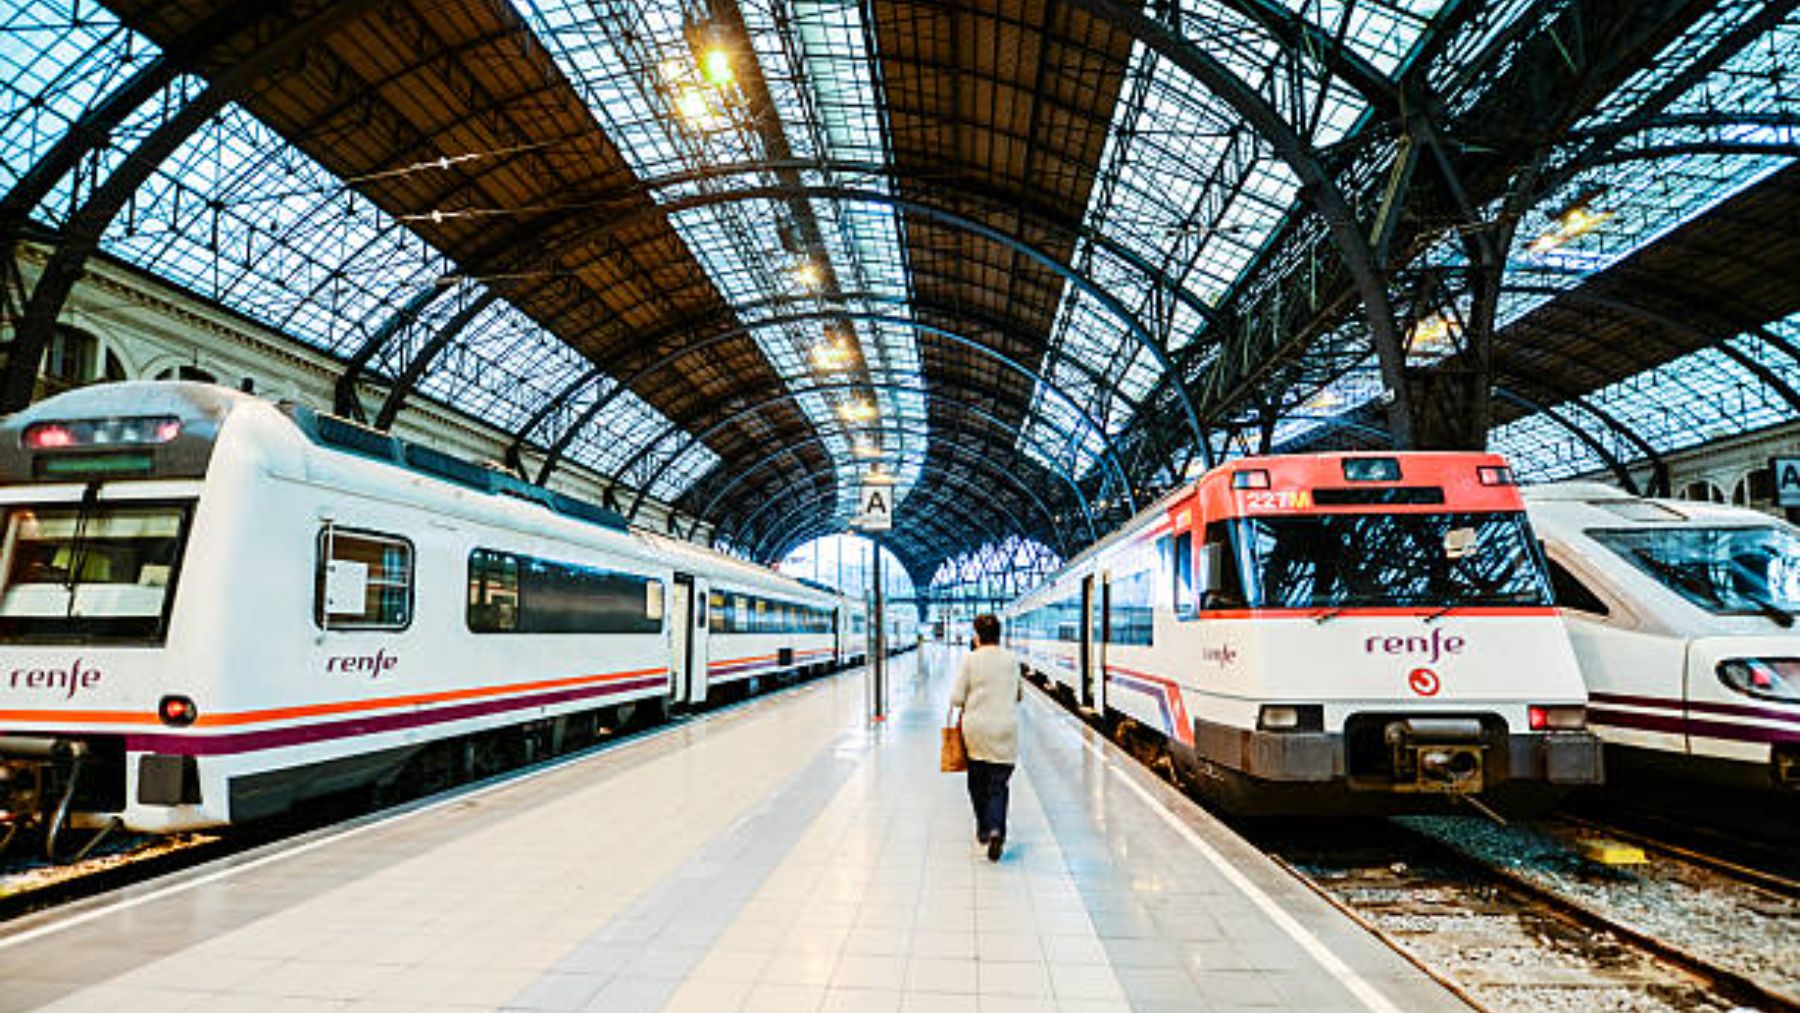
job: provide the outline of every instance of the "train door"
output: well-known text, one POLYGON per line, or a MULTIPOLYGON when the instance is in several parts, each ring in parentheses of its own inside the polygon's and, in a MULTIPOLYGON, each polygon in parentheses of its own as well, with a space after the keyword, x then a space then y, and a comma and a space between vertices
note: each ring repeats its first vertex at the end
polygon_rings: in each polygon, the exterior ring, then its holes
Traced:
POLYGON ((700 706, 706 702, 709 689, 709 674, 711 615, 712 602, 709 583, 703 578, 692 579, 688 629, 688 667, 687 698, 691 706, 700 706))
POLYGON ((1095 575, 1089 574, 1082 578, 1080 601, 1080 615, 1078 639, 1079 698, 1081 706, 1092 709, 1094 705, 1095 661, 1096 657, 1095 632, 1097 628, 1095 616, 1099 603, 1095 575))
POLYGON ((1107 680, 1106 669, 1108 646, 1112 640, 1111 621, 1111 601, 1112 593, 1110 572, 1104 572, 1098 577, 1099 601, 1093 620, 1093 659, 1091 667, 1093 675, 1093 708, 1103 716, 1106 711, 1106 694, 1107 680))
POLYGON ((668 612, 670 660, 674 699, 678 702, 689 702, 693 663, 692 650, 692 612, 695 606, 693 579, 690 574, 676 573, 674 577, 668 612))

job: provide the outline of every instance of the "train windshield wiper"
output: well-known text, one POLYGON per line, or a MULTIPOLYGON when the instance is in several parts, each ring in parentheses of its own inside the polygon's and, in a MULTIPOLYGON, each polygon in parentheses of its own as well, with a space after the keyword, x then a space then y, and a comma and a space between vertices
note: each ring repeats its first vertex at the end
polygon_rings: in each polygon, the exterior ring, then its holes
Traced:
POLYGON ((1795 620, 1794 614, 1777 605, 1772 601, 1766 598, 1746 595, 1746 599, 1756 606, 1760 613, 1783 628, 1790 628, 1794 626, 1795 620))

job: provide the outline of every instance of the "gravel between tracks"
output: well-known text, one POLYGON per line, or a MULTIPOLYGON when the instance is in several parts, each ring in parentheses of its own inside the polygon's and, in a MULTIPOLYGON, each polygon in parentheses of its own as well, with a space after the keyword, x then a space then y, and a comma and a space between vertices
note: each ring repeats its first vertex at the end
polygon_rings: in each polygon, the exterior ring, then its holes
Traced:
POLYGON ((1800 996, 1800 963, 1793 958, 1800 950, 1800 905, 1691 863, 1654 856, 1646 865, 1614 867, 1592 863, 1571 852, 1575 834, 1522 825, 1503 827, 1473 817, 1414 817, 1400 821, 1481 861, 1500 866, 1632 929, 1672 945, 1785 994, 1800 996))

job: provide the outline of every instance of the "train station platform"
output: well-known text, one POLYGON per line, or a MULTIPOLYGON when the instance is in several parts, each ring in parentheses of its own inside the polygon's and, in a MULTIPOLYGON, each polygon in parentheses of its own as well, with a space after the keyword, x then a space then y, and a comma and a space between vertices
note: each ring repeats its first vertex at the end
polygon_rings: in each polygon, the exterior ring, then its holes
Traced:
POLYGON ((864 677, 852 673, 685 723, 534 773, 251 852, 167 880, 0 925, 0 1010, 426 1010, 978 1013, 1009 1011, 1423 1010, 1467 1008, 1180 795, 1033 692, 1028 692, 1006 855, 995 865, 977 852, 962 777, 937 773, 937 732, 956 654, 939 648, 894 661, 894 719, 872 728, 864 719, 864 677))

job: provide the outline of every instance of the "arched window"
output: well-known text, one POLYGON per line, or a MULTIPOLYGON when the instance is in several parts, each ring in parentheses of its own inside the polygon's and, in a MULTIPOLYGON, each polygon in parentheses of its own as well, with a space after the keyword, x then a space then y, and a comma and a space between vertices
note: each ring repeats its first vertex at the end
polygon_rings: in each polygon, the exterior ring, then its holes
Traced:
POLYGON ((1724 493, 1716 484, 1706 480, 1697 480, 1687 484, 1681 489, 1680 498, 1688 500, 1722 504, 1728 501, 1724 493))
POLYGON ((125 379, 124 369, 118 358, 109 350, 103 350, 101 340, 92 333, 67 325, 59 325, 45 353, 37 397, 41 398, 97 382, 125 379))

